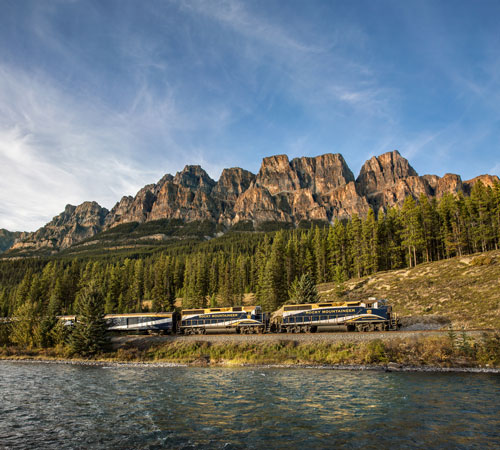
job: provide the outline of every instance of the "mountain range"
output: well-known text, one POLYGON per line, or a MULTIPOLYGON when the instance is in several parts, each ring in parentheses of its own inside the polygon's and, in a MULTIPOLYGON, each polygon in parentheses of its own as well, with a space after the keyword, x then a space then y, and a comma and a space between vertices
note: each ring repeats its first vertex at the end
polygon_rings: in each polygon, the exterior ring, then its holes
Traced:
MULTIPOLYGON (((467 195, 478 180, 489 187, 499 180, 497 176, 481 175, 471 180, 463 181, 457 174, 419 176, 406 159, 396 150, 365 161, 356 179, 341 154, 325 154, 318 156, 289 159, 286 155, 277 155, 264 158, 258 173, 254 174, 241 168, 224 169, 217 183, 198 165, 188 165, 174 176, 167 174, 156 183, 145 186, 134 196, 125 196, 109 211, 95 202, 85 202, 77 206, 67 205, 64 211, 36 232, 14 234, 0 230, 0 251, 7 251, 5 256, 28 256, 38 252, 52 254, 82 242, 89 242, 96 235, 126 224, 133 224, 131 230, 138 225, 169 221, 177 225, 199 223, 212 224, 207 233, 211 235, 235 228, 253 230, 266 223, 279 223, 289 226, 296 226, 303 222, 332 222, 336 219, 350 218, 354 214, 365 216, 370 208, 377 212, 393 206, 401 206, 408 195, 417 198, 422 194, 439 199, 446 193, 462 192, 467 195)), ((163 240, 166 235, 160 232, 162 227, 149 226, 150 233, 142 233, 144 238, 163 240)))

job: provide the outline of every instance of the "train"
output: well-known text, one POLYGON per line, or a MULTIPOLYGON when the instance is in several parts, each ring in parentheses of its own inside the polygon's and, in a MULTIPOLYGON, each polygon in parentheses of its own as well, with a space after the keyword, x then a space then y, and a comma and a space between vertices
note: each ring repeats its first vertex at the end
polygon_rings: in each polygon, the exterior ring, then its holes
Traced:
MULTIPOLYGON (((144 332, 164 334, 195 335, 210 332, 225 332, 231 330, 239 334, 286 333, 312 333, 335 326, 341 326, 348 331, 383 331, 396 330, 400 328, 399 320, 385 299, 370 298, 365 301, 325 302, 285 305, 272 313, 264 312, 260 305, 188 309, 177 312, 111 314, 105 316, 109 331, 118 332, 144 332)), ((76 316, 61 316, 60 319, 67 325, 73 325, 77 319, 76 316)))

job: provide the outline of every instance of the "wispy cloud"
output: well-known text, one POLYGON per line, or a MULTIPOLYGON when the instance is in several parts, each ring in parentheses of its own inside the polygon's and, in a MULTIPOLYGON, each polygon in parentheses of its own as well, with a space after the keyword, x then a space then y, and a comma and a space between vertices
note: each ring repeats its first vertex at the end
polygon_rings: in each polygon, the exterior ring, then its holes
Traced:
POLYGON ((249 83, 253 73, 259 73, 258 68, 264 66, 267 71, 283 79, 281 88, 302 105, 308 107, 311 114, 317 112, 318 119, 324 119, 324 106, 332 107, 332 102, 342 108, 348 108, 362 115, 375 115, 382 113, 386 119, 390 116, 387 111, 395 91, 380 83, 374 70, 355 56, 358 51, 364 51, 369 38, 356 24, 337 21, 327 34, 318 33, 314 26, 302 27, 300 34, 292 25, 279 23, 270 19, 259 10, 253 11, 248 3, 237 1, 184 1, 180 3, 183 9, 194 14, 199 14, 216 22, 221 26, 231 30, 240 40, 234 40, 235 52, 240 52, 240 58, 247 61, 243 69, 249 83))
POLYGON ((134 192, 153 177, 161 175, 161 171, 148 168, 147 162, 140 162, 134 152, 138 146, 137 138, 129 121, 133 116, 117 115, 92 101, 86 102, 80 97, 77 101, 61 92, 48 80, 39 75, 29 75, 3 66, 0 70, 0 96, 3 100, 0 104, 0 206, 0 227, 28 230, 37 228, 62 209, 67 202, 77 204, 87 200, 96 200, 108 207, 118 200, 121 195, 134 192))
POLYGON ((400 2, 297 2, 222 0, 152 0, 143 4, 115 0, 79 2, 26 0, 28 7, 6 2, 0 20, 0 227, 28 230, 42 225, 69 204, 93 199, 109 208, 124 194, 134 194, 139 188, 160 178, 166 172, 174 173, 187 164, 200 164, 216 179, 223 167, 238 165, 257 171, 262 156, 279 153, 300 156, 330 151, 343 153, 354 172, 369 157, 398 148, 421 173, 455 171, 471 178, 494 164, 472 156, 487 146, 487 153, 496 155, 499 135, 500 67, 498 30, 494 7, 459 5, 450 19, 449 5, 423 1, 409 9, 400 2), (485 26, 466 28, 470 19, 485 26), (469 9, 482 14, 468 16, 469 9))

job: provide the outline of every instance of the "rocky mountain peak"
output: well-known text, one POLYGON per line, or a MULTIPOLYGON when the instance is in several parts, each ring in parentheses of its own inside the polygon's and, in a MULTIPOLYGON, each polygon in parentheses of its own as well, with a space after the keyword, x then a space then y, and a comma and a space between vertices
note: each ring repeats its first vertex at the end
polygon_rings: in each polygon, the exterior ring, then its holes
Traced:
POLYGON ((12 246, 12 249, 22 249, 28 252, 43 248, 55 250, 68 247, 75 243, 92 236, 103 229, 105 219, 109 212, 106 208, 101 207, 96 201, 87 201, 77 206, 67 205, 62 213, 55 217, 47 224, 35 232, 24 235, 12 246))
POLYGON ((500 181, 497 176, 483 175, 463 183, 459 175, 447 174, 441 178, 435 175, 419 176, 406 159, 396 150, 370 159, 364 164, 356 181, 342 155, 330 153, 313 157, 301 157, 290 160, 286 155, 277 155, 264 158, 257 175, 240 168, 224 169, 217 183, 198 165, 188 165, 174 176, 167 174, 156 183, 148 185, 139 190, 135 196, 124 196, 109 212, 94 202, 85 202, 77 206, 67 205, 62 213, 34 233, 22 233, 12 247, 17 250, 16 255, 29 255, 41 250, 47 253, 59 251, 95 234, 123 223, 137 222, 141 223, 165 219, 179 219, 184 222, 209 221, 229 228, 241 221, 252 221, 257 224, 270 221, 286 222, 296 225, 303 221, 332 221, 351 217, 355 214, 364 217, 370 208, 379 211, 394 206, 401 206, 408 195, 417 199, 421 195, 439 198, 446 193, 470 193, 474 184, 480 181, 487 186, 493 186, 500 181))
POLYGON ((219 179, 214 189, 214 193, 220 196, 238 196, 248 189, 250 185, 255 179, 256 175, 248 171, 241 168, 229 168, 223 170, 219 179))
POLYGON ((487 175, 481 175, 469 180, 467 180, 463 182, 466 193, 470 193, 470 192, 472 188, 477 182, 481 182, 485 187, 494 187, 494 185, 500 181, 499 177, 495 175, 489 175, 485 174, 487 175))
POLYGON ((0 229, 0 253, 2 253, 11 248, 14 243, 16 239, 20 238, 23 233, 19 232, 11 232, 5 229, 0 229))
POLYGON ((217 182, 211 179, 204 169, 203 169, 198 165, 186 165, 182 171, 177 173, 173 179, 173 183, 181 186, 196 190, 202 190, 206 192, 210 192, 217 182))
POLYGON ((354 181, 354 177, 342 155, 329 153, 313 157, 306 157, 296 158, 291 161, 290 165, 297 174, 299 178, 301 188, 311 189, 312 193, 326 193, 341 186, 345 185, 351 181, 354 181))
POLYGON ((283 191, 292 191, 300 188, 300 181, 297 175, 290 165, 287 155, 274 155, 274 156, 263 158, 261 166, 255 182, 257 187, 264 187, 273 195, 283 191))
POLYGON ((379 192, 385 188, 394 184, 399 180, 418 175, 417 173, 405 158, 396 150, 385 153, 377 157, 373 157, 365 162, 356 181, 360 195, 367 195, 379 192))

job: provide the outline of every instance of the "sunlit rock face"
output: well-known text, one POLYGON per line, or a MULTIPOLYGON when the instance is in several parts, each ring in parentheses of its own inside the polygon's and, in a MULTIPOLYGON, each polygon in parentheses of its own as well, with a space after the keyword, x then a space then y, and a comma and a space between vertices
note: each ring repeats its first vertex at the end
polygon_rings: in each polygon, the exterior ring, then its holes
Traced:
POLYGON ((156 183, 145 186, 134 196, 125 196, 109 211, 94 202, 86 202, 78 206, 68 205, 62 213, 36 232, 20 234, 11 249, 22 255, 22 250, 31 251, 41 249, 55 252, 121 224, 133 222, 143 223, 163 219, 180 219, 186 222, 211 220, 226 230, 240 221, 250 221, 257 225, 263 222, 284 222, 295 225, 303 221, 323 221, 332 222, 338 219, 348 219, 355 214, 363 218, 371 208, 377 213, 393 206, 402 206, 406 197, 411 196, 417 199, 422 195, 438 199, 447 193, 470 193, 474 184, 480 181, 486 186, 493 186, 499 180, 497 176, 483 175, 463 182, 458 174, 447 174, 442 177, 431 175, 419 176, 406 159, 396 150, 370 159, 363 165, 356 180, 341 154, 330 153, 314 157, 301 157, 290 160, 286 155, 277 155, 264 158, 258 173, 254 174, 241 168, 224 168, 217 183, 199 165, 188 165, 174 176, 168 174, 156 183))
POLYGON ((11 250, 17 249, 34 250, 38 250, 44 248, 55 250, 66 248, 82 240, 93 236, 97 233, 102 230, 106 216, 108 215, 108 210, 100 206, 95 202, 85 202, 77 206, 67 205, 64 211, 43 227, 33 233, 25 233, 11 248, 11 250))

